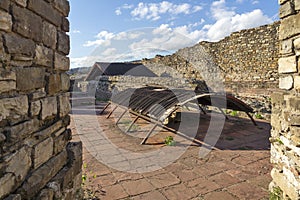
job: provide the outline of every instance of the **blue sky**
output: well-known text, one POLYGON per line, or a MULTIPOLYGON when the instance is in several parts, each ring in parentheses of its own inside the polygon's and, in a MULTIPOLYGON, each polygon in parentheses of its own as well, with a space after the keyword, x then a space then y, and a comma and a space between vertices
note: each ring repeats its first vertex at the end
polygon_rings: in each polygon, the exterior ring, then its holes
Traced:
POLYGON ((153 57, 157 54, 171 54, 181 48, 193 45, 200 41, 217 41, 227 36, 232 32, 244 29, 260 26, 278 20, 278 5, 277 0, 217 0, 213 1, 195 0, 172 1, 146 0, 137 1, 133 0, 129 1, 107 0, 70 0, 71 10, 69 17, 71 25, 70 35, 71 39, 71 50, 70 54, 71 64, 71 68, 91 66, 95 61, 127 61, 153 57))

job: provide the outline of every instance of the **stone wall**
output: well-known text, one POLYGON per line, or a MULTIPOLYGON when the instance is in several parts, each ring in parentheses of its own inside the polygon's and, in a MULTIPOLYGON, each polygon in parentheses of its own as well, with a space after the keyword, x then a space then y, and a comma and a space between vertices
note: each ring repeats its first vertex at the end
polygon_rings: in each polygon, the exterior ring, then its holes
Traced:
POLYGON ((90 93, 90 95, 94 96, 95 94, 96 99, 101 100, 108 100, 112 97, 113 92, 122 91, 129 88, 136 88, 146 86, 146 85, 159 86, 170 88, 184 88, 188 89, 191 88, 189 82, 183 79, 168 77, 143 77, 123 76, 101 76, 100 78, 99 76, 99 81, 91 81, 87 83, 87 89, 90 93))
POLYGON ((280 58, 278 62, 279 82, 279 88, 282 90, 272 96, 272 105, 273 103, 271 126, 272 124, 271 139, 271 161, 274 167, 271 173, 273 181, 270 185, 270 188, 272 196, 282 196, 282 199, 300 199, 300 93, 300 77, 299 73, 300 67, 300 0, 279 0, 280 6, 280 13, 281 23, 279 32, 280 48, 280 58))
POLYGON ((69 78, 65 73, 69 68, 69 37, 66 33, 69 29, 69 22, 67 18, 70 9, 68 0, 0 0, 0 199, 76 199, 75 195, 80 195, 81 175, 81 143, 70 143, 71 131, 67 128, 70 120, 68 113, 70 109, 68 92, 69 86, 69 78))
MULTIPOLYGON (((164 65, 168 68, 174 68, 173 74, 180 73, 193 84, 197 84, 197 80, 203 80, 199 71, 205 72, 209 70, 214 70, 219 72, 224 83, 225 90, 234 94, 240 97, 254 108, 256 112, 261 112, 267 117, 271 112, 270 94, 277 89, 278 79, 278 61, 279 47, 278 32, 280 21, 275 23, 232 33, 231 35, 217 42, 201 42, 194 46, 181 49, 177 52, 171 55, 165 56, 157 56, 152 59, 144 59, 143 64, 147 66, 155 64, 160 65, 164 65), (218 69, 209 69, 205 66, 198 66, 200 62, 190 62, 193 61, 199 61, 209 56, 215 63, 218 69)), ((152 71, 162 73, 161 67, 151 67, 152 71)), ((207 77, 213 80, 215 77, 207 77)))

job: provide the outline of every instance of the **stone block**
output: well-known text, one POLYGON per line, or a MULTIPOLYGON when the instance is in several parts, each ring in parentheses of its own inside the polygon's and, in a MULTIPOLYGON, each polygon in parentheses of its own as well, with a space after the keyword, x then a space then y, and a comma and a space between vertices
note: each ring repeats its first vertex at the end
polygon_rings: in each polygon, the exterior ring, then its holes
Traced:
POLYGON ((4 69, 0 69, 0 81, 7 81, 11 80, 15 81, 16 79, 16 73, 13 71, 4 69))
POLYGON ((300 10, 300 1, 299 0, 295 0, 294 2, 295 10, 298 11, 300 10))
POLYGON ((281 55, 289 55, 293 54, 293 41, 290 39, 285 40, 281 41, 281 45, 280 52, 281 55))
POLYGON ((281 20, 281 24, 279 30, 279 39, 282 40, 286 39, 298 34, 300 31, 300 13, 295 14, 297 15, 292 15, 281 20))
POLYGON ((56 97, 50 97, 42 99, 41 100, 42 107, 40 116, 42 120, 46 119, 47 118, 55 117, 57 113, 57 102, 56 97))
POLYGON ((62 26, 61 25, 62 19, 62 15, 56 10, 52 7, 52 5, 43 0, 44 1, 38 0, 29 0, 28 3, 28 8, 35 12, 53 24, 58 27, 62 26))
POLYGON ((15 0, 16 3, 20 6, 24 7, 24 9, 27 5, 27 0, 15 0))
POLYGON ((45 86, 45 81, 44 83, 45 75, 45 69, 41 68, 32 67, 28 68, 21 68, 16 70, 17 78, 16 82, 18 90, 25 91, 42 88, 45 86))
POLYGON ((300 114, 300 97, 292 97, 288 99, 288 110, 293 111, 291 110, 295 111, 300 114))
POLYGON ((295 135, 293 136, 298 137, 300 138, 300 127, 291 127, 291 131, 290 129, 291 133, 291 135, 295 135))
POLYGON ((279 5, 281 5, 289 0, 278 0, 279 5))
POLYGON ((294 80, 293 82, 293 77, 291 76, 287 76, 285 77, 280 77, 279 80, 279 88, 282 89, 289 90, 293 88, 294 80))
POLYGON ((16 90, 16 82, 14 81, 0 81, 0 93, 7 92, 11 91, 16 90))
POLYGON ((51 137, 39 143, 33 147, 33 165, 34 169, 38 168, 41 165, 47 161, 52 157, 53 153, 53 140, 51 137))
POLYGON ((59 112, 60 117, 62 117, 68 114, 69 114, 69 113, 71 109, 69 97, 70 97, 69 93, 66 93, 64 94, 60 96, 59 95, 60 114, 59 112))
POLYGON ((21 123, 14 126, 9 127, 5 129, 7 133, 7 138, 11 143, 15 143, 20 141, 27 137, 31 134, 39 129, 40 125, 38 120, 34 119, 32 119, 32 120, 21 123))
POLYGON ((37 144, 38 144, 39 141, 49 138, 54 133, 55 135, 57 131, 63 127, 63 124, 61 120, 57 122, 40 131, 33 134, 33 138, 35 139, 28 141, 30 140, 26 141, 26 144, 31 147, 32 147, 37 144))
POLYGON ((38 101, 31 102, 30 105, 30 115, 33 116, 38 116, 40 114, 41 108, 41 103, 38 99, 38 101))
POLYGON ((272 169, 271 174, 272 177, 274 182, 290 197, 288 198, 295 199, 299 199, 299 195, 298 191, 290 182, 284 175, 284 174, 279 172, 278 170, 274 169, 272 169))
POLYGON ((293 41, 293 45, 296 55, 299 56, 300 54, 300 38, 298 38, 293 41))
POLYGON ((42 26, 42 19, 41 17, 26 9, 22 8, 18 6, 13 6, 12 11, 14 19, 14 21, 13 28, 14 32, 18 33, 25 37, 27 37, 35 41, 40 42, 42 39, 42 35, 40 30, 42 26))
POLYGON ((4 199, 5 200, 22 200, 21 197, 21 195, 19 194, 10 194, 9 196, 4 199))
POLYGON ((12 18, 10 14, 4 11, 0 10, 0 30, 6 31, 7 32, 11 32, 12 28, 12 18))
POLYGON ((293 5, 291 1, 289 1, 285 3, 280 6, 279 14, 280 18, 283 18, 294 13, 295 11, 293 5))
POLYGON ((54 7, 62 13, 64 17, 67 17, 70 11, 70 8, 69 1, 65 0, 54 0, 53 3, 54 3, 54 7))
POLYGON ((6 174, 2 177, 0 179, 0 197, 1 199, 5 197, 7 195, 11 193, 15 189, 16 179, 15 181, 15 177, 12 173, 8 173, 6 174))
POLYGON ((53 67, 53 63, 54 57, 53 50, 43 46, 37 45, 36 49, 35 58, 35 62, 36 64, 48 67, 53 67))
POLYGON ((58 50, 59 51, 65 54, 66 55, 68 55, 70 50, 70 40, 69 35, 65 34, 67 33, 62 32, 58 32, 57 48, 58 50))
POLYGON ((70 30, 70 23, 68 19, 67 18, 63 18, 62 23, 62 28, 61 26, 62 31, 69 32, 70 30))
POLYGON ((27 175, 31 167, 31 150, 30 148, 25 146, 26 147, 23 147, 14 153, 13 153, 9 155, 4 158, 4 162, 6 163, 6 167, 5 172, 8 173, 13 173, 15 176, 16 180, 19 184, 23 182, 27 175))
POLYGON ((58 53, 55 53, 55 60, 54 65, 56 70, 60 70, 65 71, 69 70, 70 62, 69 57, 67 57, 58 53))
POLYGON ((0 133, 0 143, 2 143, 6 140, 6 136, 2 133, 0 133))
POLYGON ((33 58, 33 57, 35 53, 35 44, 32 40, 21 37, 15 34, 6 34, 4 35, 5 41, 5 45, 8 51, 8 53, 13 54, 18 54, 23 55, 28 57, 33 58))
POLYGON ((67 144, 72 138, 72 134, 70 129, 65 130, 61 135, 60 135, 54 139, 54 154, 56 154, 60 152, 64 149, 65 149, 67 144))
POLYGON ((61 89, 61 79, 60 74, 52 74, 47 77, 47 83, 48 81, 47 85, 46 90, 49 95, 52 95, 58 93, 61 89))
POLYGON ((24 183, 20 189, 18 189, 18 193, 20 193, 24 198, 25 196, 29 199, 31 199, 36 195, 37 195, 40 190, 45 187, 48 182, 60 171, 67 162, 67 155, 66 151, 64 151, 52 158, 46 163, 36 170, 26 179, 24 183))
POLYGON ((31 101, 37 100, 42 98, 46 96, 46 93, 44 88, 40 88, 42 89, 37 90, 29 95, 31 101))
POLYGON ((28 108, 29 108, 28 104, 28 100, 27 96, 23 95, 25 96, 21 96, 13 98, 6 98, 0 99, 0 122, 3 120, 7 120, 11 122, 11 123, 15 123, 25 119, 26 117, 27 119, 28 112, 28 108))
POLYGON ((68 159, 69 159, 68 163, 68 167, 73 168, 74 168, 74 174, 77 174, 81 172, 82 160, 82 142, 71 142, 67 145, 68 159))
POLYGON ((279 66, 278 71, 280 73, 292 73, 297 72, 297 67, 296 56, 291 56, 289 57, 279 58, 278 63, 279 66))
POLYGON ((5 11, 9 11, 9 8, 11 0, 1 0, 0 3, 0 8, 4 9, 5 11))
POLYGON ((62 91, 69 91, 70 87, 70 79, 69 75, 65 73, 61 73, 61 87, 62 91))
POLYGON ((54 193, 52 189, 48 188, 44 189, 43 189, 38 196, 37 199, 42 200, 50 200, 54 199, 54 193))
POLYGON ((53 49, 57 48, 56 47, 57 39, 57 28, 53 25, 52 24, 45 21, 43 22, 42 33, 42 40, 45 46, 47 46, 53 49))

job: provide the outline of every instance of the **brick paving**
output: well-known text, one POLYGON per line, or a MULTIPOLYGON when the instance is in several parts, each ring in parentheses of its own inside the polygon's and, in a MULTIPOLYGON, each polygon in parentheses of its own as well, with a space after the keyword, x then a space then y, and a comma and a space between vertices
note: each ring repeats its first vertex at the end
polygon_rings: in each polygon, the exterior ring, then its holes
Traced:
MULTIPOLYGON (((162 130, 148 140, 149 145, 140 145, 141 138, 138 137, 144 135, 151 126, 142 121, 138 122, 135 133, 125 134, 122 130, 128 123, 126 117, 117 127, 115 123, 116 115, 106 120, 106 115, 95 115, 101 108, 101 106, 94 109, 94 106, 76 106, 72 111, 70 128, 73 130, 73 140, 82 140, 84 144, 83 159, 83 173, 86 177, 83 186, 86 192, 86 199, 128 199, 175 200, 204 199, 208 200, 269 199, 268 185, 271 180, 269 173, 271 169, 268 140, 270 128, 269 124, 261 120, 257 122, 260 126, 256 127, 247 119, 230 117, 226 122, 221 135, 216 145, 219 150, 213 150, 202 159, 199 155, 199 145, 195 144, 189 145, 180 157, 164 167, 160 167, 165 162, 156 163, 155 156, 164 155, 161 151, 165 146, 163 142, 166 136, 175 134, 162 130), (120 150, 121 149, 137 153, 129 155, 120 150), (111 148, 106 139, 112 142, 117 148, 111 148), (148 157, 143 157, 138 153, 145 153, 148 157), (140 173, 131 173, 127 171, 135 171, 140 173), (98 160, 105 160, 104 164, 98 160), (153 156, 151 152, 157 152, 153 156)), ((209 116, 201 116, 197 138, 201 139, 207 130, 209 122, 209 116)), ((176 144, 164 153, 168 155, 172 151, 176 151, 180 146, 184 146, 186 141, 176 138, 176 144)), ((188 124, 186 131, 190 130, 188 124)))

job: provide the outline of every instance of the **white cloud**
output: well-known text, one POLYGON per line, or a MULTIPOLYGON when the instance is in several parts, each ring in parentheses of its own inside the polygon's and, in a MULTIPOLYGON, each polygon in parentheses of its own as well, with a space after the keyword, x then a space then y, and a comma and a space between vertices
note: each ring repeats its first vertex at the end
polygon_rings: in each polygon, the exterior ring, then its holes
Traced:
POLYGON ((80 34, 82 32, 79 30, 74 29, 73 31, 72 29, 72 33, 76 34, 80 34))
POLYGON ((261 3, 257 0, 255 0, 253 1, 252 2, 253 5, 261 3))
POLYGON ((234 11, 234 8, 226 7, 226 3, 225 0, 219 0, 221 1, 216 1, 212 3, 211 7, 211 11, 215 20, 216 20, 214 24, 210 24, 203 26, 203 30, 207 31, 207 40, 212 41, 217 41, 227 36, 232 32, 255 27, 265 24, 271 23, 273 20, 267 16, 263 14, 263 12, 259 9, 254 10, 250 12, 239 14, 234 11))
POLYGON ((117 15, 121 15, 122 14, 122 10, 125 10, 133 8, 133 5, 125 4, 121 7, 116 8, 115 13, 117 15))
POLYGON ((117 8, 115 11, 116 16, 117 15, 121 15, 122 13, 121 8, 117 8))
POLYGON ((117 49, 115 48, 109 48, 105 50, 104 50, 102 54, 104 56, 108 56, 113 55, 117 53, 117 49))
POLYGON ((131 12, 131 14, 134 18, 139 20, 144 19, 152 20, 154 21, 160 19, 162 14, 166 14, 175 15, 184 14, 186 15, 191 13, 201 11, 202 7, 198 5, 196 6, 192 6, 192 5, 187 3, 177 4, 172 3, 167 1, 162 1, 164 2, 156 3, 146 3, 140 2, 131 12))
POLYGON ((100 45, 105 46, 109 46, 111 44, 110 41, 114 36, 114 34, 107 31, 102 31, 96 35, 96 37, 97 39, 93 41, 88 41, 83 45, 86 47, 96 46, 100 45))

